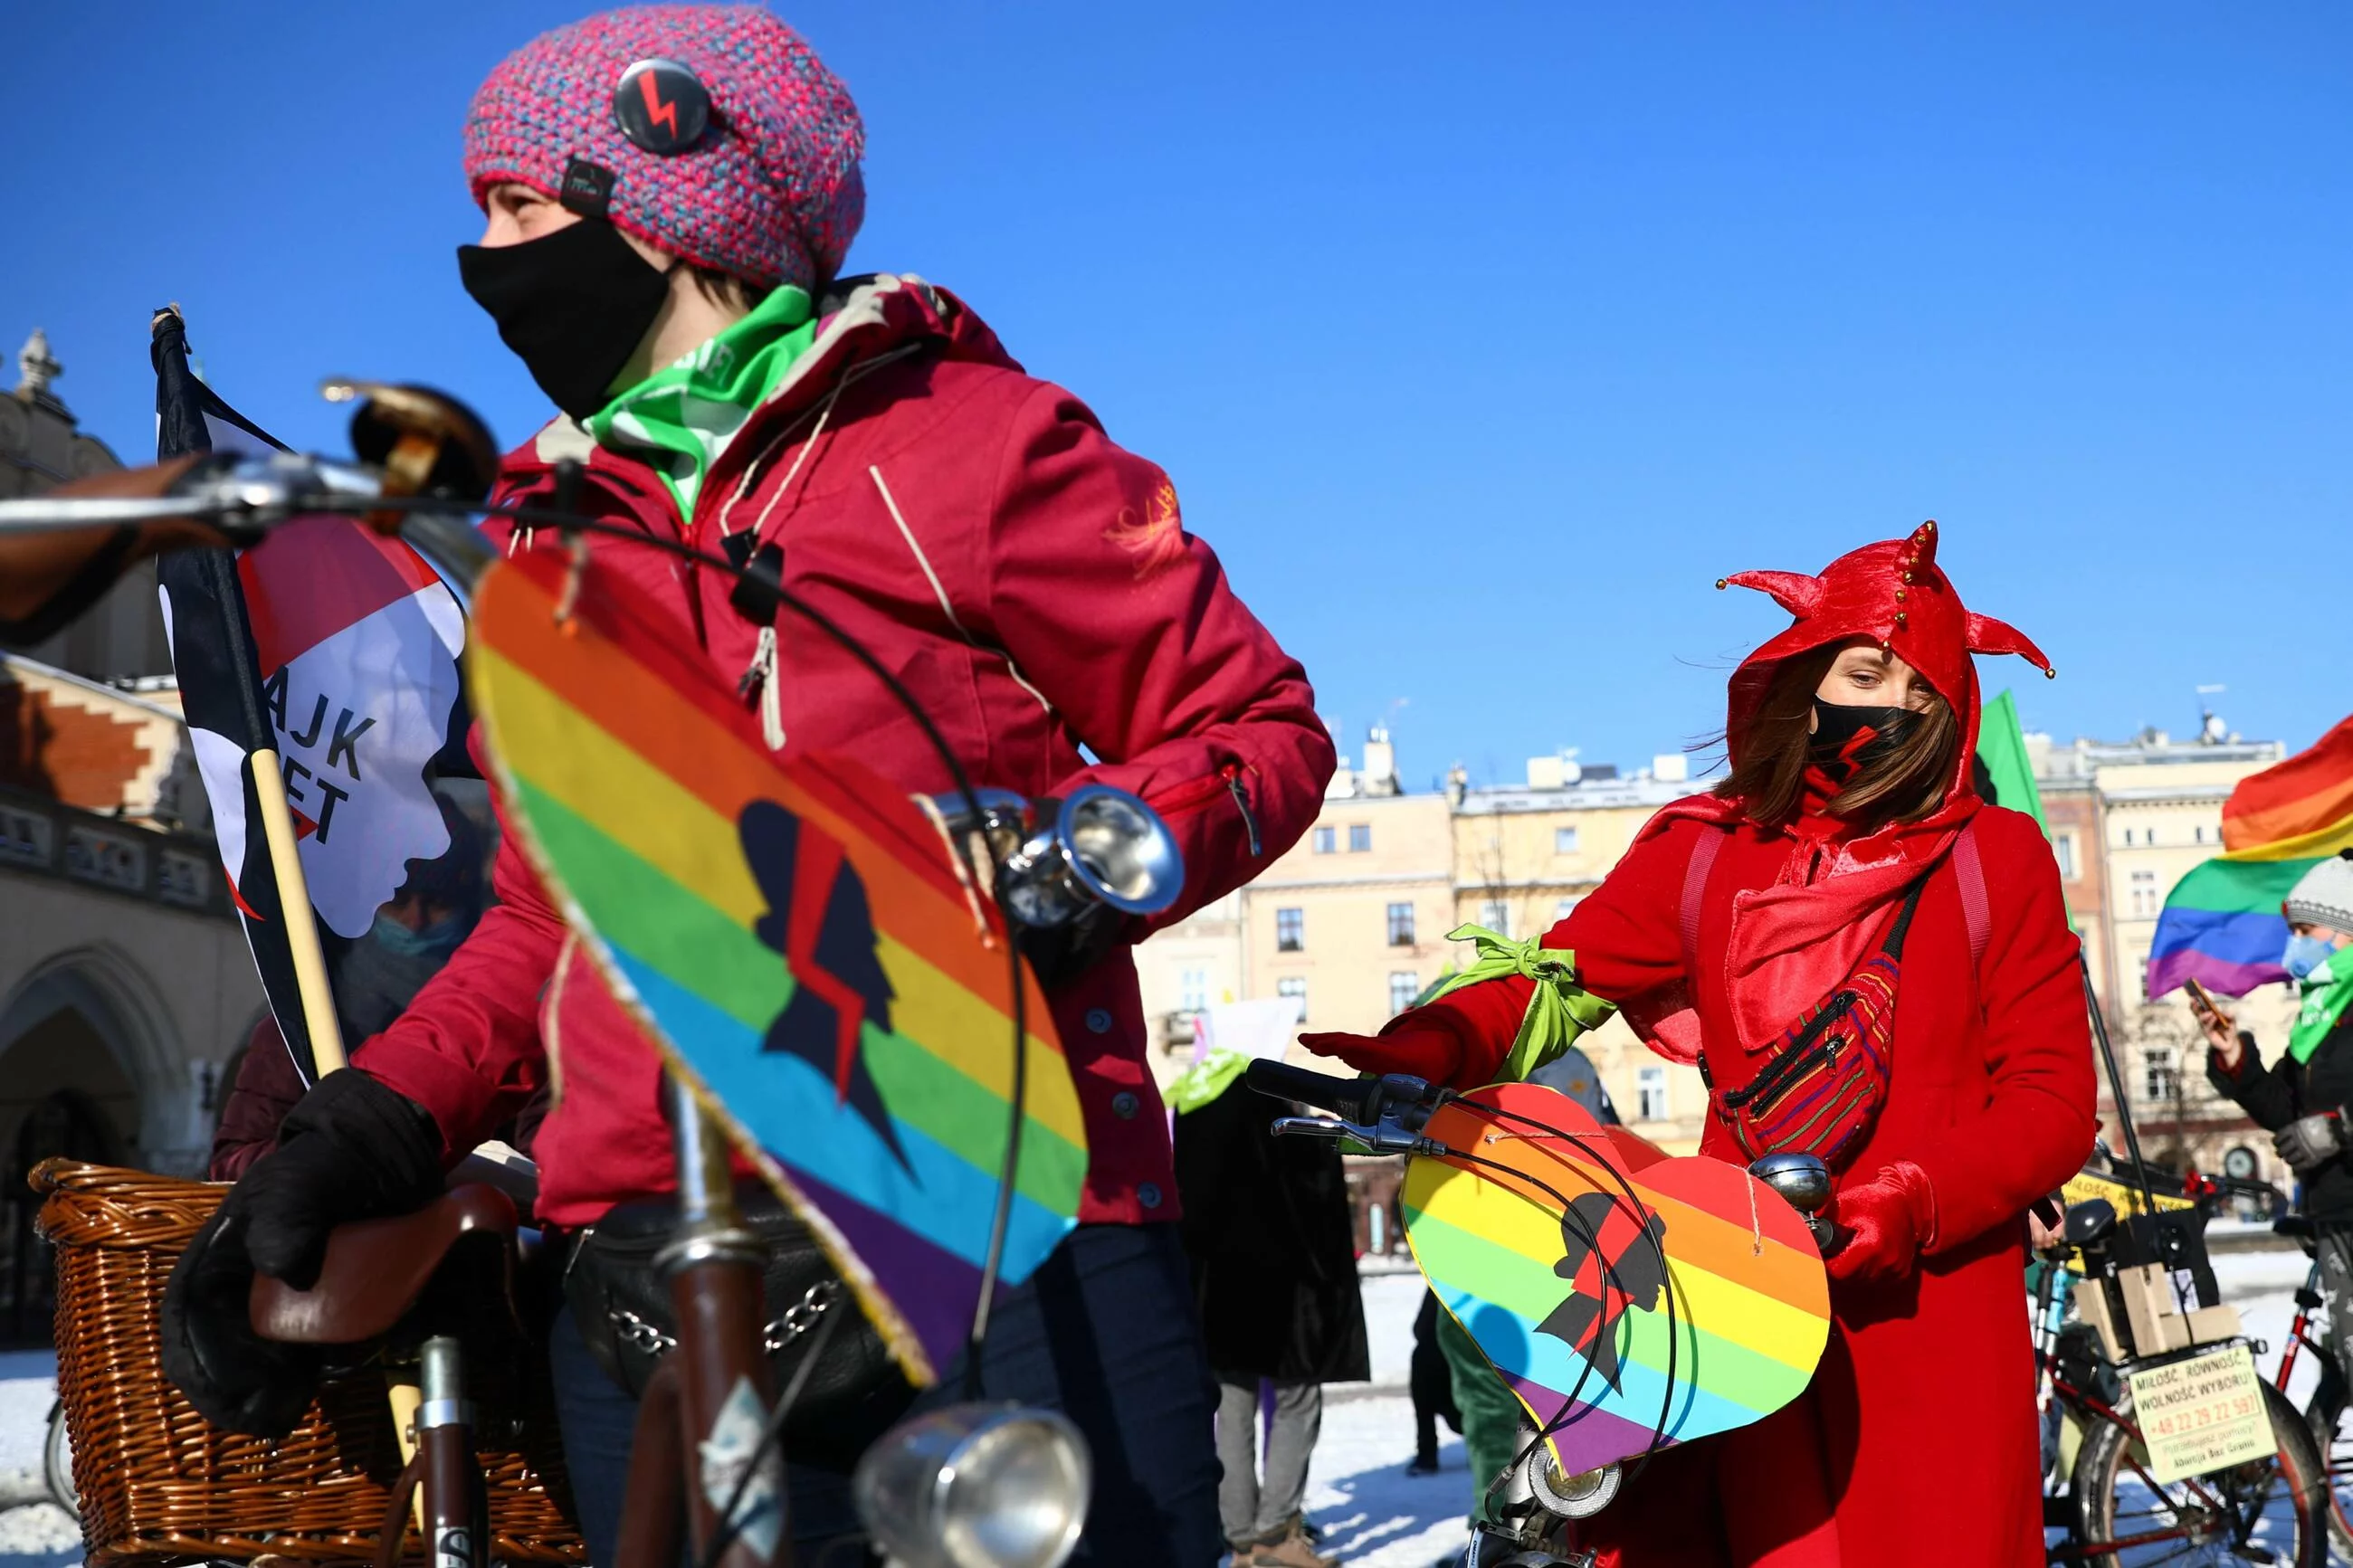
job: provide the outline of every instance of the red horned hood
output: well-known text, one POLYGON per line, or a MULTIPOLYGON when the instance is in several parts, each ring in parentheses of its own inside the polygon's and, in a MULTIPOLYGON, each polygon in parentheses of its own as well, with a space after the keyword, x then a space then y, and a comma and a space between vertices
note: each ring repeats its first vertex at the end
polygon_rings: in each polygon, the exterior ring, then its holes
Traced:
MULTIPOLYGON (((1774 886, 1737 893, 1728 948, 1700 961, 1719 963, 1739 1047, 1757 1052, 1846 977, 1871 949, 1905 891, 1939 864, 1981 804, 1969 780, 1979 721, 1979 694, 1971 655, 2018 652, 2052 675, 2051 666, 2030 639, 2002 622, 1968 611, 1936 562, 1937 527, 1929 521, 1905 539, 1876 542, 1841 557, 1817 575, 1774 571, 1741 572, 1718 582, 1764 590, 1795 617, 1794 624, 1750 654, 1728 683, 1727 736, 1734 756, 1782 660, 1835 642, 1866 637, 1907 661, 1954 707, 1962 742, 1943 805, 1920 821, 1890 825, 1839 846, 1827 862, 1810 847, 1794 844, 1789 867, 1774 886)), ((1666 1055, 1688 1061, 1701 1047, 1687 994, 1673 994, 1630 1004, 1629 1019, 1666 1055)), ((1689 816, 1732 827, 1745 816, 1741 803, 1705 794, 1664 807, 1642 831, 1648 837, 1689 816)))
POLYGON ((2051 664, 2031 640, 2004 622, 1967 610, 1936 561, 1938 525, 1930 520, 1904 539, 1877 542, 1849 552, 1815 575, 1773 571, 1743 571, 1718 581, 1719 588, 1735 585, 1763 590, 1796 618, 1790 626, 1758 647, 1742 664, 1729 683, 1726 732, 1735 753, 1781 661, 1827 645, 1859 637, 1870 638, 1912 665, 1954 709, 1963 741, 1947 799, 1970 792, 1969 767, 1977 743, 1980 698, 1971 655, 2016 653, 2052 675, 2051 664))

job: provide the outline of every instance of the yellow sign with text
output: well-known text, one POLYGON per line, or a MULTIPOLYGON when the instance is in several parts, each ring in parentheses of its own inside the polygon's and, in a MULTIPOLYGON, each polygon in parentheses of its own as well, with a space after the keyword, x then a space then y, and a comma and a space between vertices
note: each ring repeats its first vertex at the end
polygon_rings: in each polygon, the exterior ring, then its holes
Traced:
POLYGON ((2263 1386, 2247 1345, 2231 1344, 2217 1351, 2128 1373, 2134 1418, 2148 1455, 2148 1475, 2163 1485, 2272 1456, 2277 1448, 2264 1404, 2263 1386))

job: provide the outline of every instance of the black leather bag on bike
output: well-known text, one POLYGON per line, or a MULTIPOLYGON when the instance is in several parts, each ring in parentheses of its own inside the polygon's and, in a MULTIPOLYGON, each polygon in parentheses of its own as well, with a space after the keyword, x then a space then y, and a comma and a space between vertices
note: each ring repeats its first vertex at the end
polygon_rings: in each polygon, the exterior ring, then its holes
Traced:
MULTIPOLYGON (((915 1394, 807 1226, 762 1187, 738 1193, 744 1225, 765 1242, 769 1256, 764 1272, 766 1344, 776 1388, 780 1393, 803 1363, 823 1318, 839 1316, 787 1417, 782 1446, 790 1462, 847 1471, 863 1450, 904 1412, 915 1394)), ((575 1237, 564 1277, 567 1303, 594 1360, 633 1397, 640 1395, 662 1357, 676 1346, 677 1326, 668 1283, 656 1268, 655 1258, 671 1239, 678 1220, 675 1203, 662 1201, 620 1206, 575 1237)))

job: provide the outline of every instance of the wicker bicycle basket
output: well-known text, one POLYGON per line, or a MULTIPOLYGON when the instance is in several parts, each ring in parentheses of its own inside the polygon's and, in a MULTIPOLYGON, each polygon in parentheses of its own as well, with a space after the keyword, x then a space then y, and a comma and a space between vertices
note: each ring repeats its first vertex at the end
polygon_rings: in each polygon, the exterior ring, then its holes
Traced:
MULTIPOLYGON (((373 1560, 401 1460, 382 1373, 371 1371, 328 1377, 301 1424, 282 1441, 233 1435, 206 1422, 162 1373, 157 1318, 174 1260, 219 1204, 226 1187, 54 1159, 32 1172, 32 1185, 46 1195, 38 1225, 57 1250, 58 1390, 68 1421, 90 1563, 103 1568, 272 1555, 307 1563, 373 1560)), ((541 1563, 585 1563, 586 1552, 558 1500, 567 1499, 543 1360, 519 1355, 520 1384, 491 1379, 473 1388, 496 1559, 541 1563)), ((412 1526, 403 1557, 425 1556, 412 1526)))

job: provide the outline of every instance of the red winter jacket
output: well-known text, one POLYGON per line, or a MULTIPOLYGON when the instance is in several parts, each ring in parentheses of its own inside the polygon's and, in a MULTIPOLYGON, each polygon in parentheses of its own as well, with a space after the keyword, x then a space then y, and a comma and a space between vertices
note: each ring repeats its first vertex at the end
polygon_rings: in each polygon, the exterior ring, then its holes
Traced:
MULTIPOLYGON (((1336 761, 1303 672, 1232 594, 1209 547, 1182 530, 1174 488, 1159 468, 1113 445, 1083 404, 1023 372, 975 315, 945 291, 887 275, 857 287, 823 321, 816 342, 712 466, 685 526, 657 474, 559 420, 506 461, 500 499, 546 501, 563 458, 586 464, 577 505, 596 517, 714 552, 733 533, 782 547, 786 584, 873 649, 933 719, 977 784, 1045 795, 1092 780, 1135 791, 1166 818, 1185 855, 1186 889, 1163 925, 1240 885, 1290 846, 1312 820, 1336 761)), ((493 868, 498 904, 401 1018, 355 1053, 355 1064, 432 1112, 454 1160, 553 1075, 557 1100, 537 1136, 543 1217, 563 1226, 589 1224, 616 1203, 671 1191, 673 1175, 655 1054, 599 983, 510 835, 493 868)), ((1092 1155, 1081 1219, 1134 1223, 1175 1218, 1177 1207, 1165 1119, 1149 1069, 1135 969, 1124 948, 1051 995, 1056 1026, 1075 1077, 1092 1155)), ((789 611, 776 623, 782 724, 789 748, 852 753, 911 792, 944 792, 951 784, 913 721, 839 648, 789 611)), ((618 540, 592 538, 599 562, 636 582, 732 686, 754 663, 759 627, 729 606, 729 577, 618 540)), ((564 548, 552 535, 521 533, 513 548, 564 548)))

